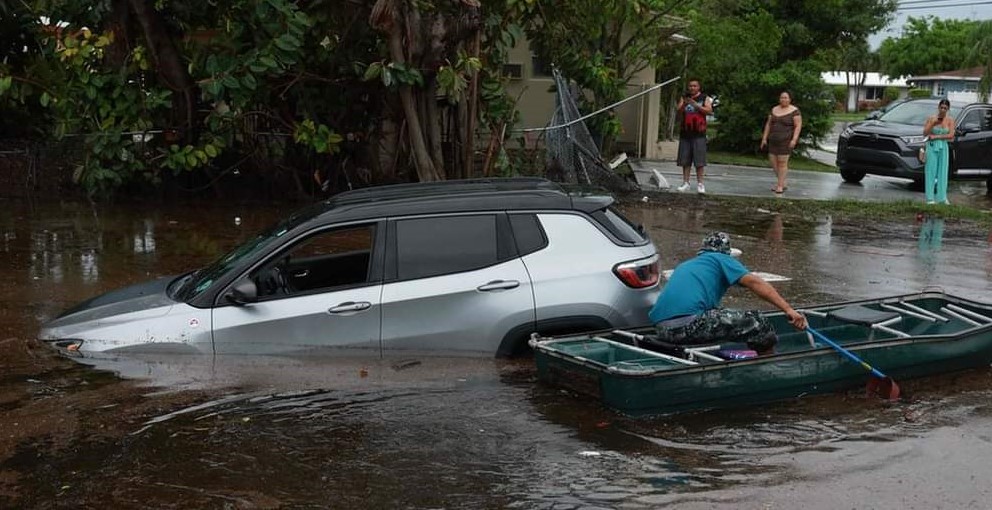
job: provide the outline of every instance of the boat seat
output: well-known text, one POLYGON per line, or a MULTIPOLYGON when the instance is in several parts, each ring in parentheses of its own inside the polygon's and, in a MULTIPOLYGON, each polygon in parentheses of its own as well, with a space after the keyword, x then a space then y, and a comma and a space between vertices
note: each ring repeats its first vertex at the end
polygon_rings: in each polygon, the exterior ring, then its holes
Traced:
POLYGON ((891 311, 876 310, 859 305, 853 305, 828 312, 828 317, 841 321, 871 327, 872 325, 879 324, 892 319, 902 317, 899 313, 891 311))

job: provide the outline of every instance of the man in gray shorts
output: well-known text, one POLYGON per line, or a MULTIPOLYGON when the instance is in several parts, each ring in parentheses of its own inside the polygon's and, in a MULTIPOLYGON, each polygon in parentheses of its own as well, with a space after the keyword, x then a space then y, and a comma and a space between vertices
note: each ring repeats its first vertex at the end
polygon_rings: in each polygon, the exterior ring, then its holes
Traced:
POLYGON ((712 99, 702 93, 699 80, 693 79, 688 82, 688 90, 678 103, 677 110, 681 118, 678 151, 677 164, 683 168, 683 184, 676 189, 680 192, 684 192, 690 189, 690 176, 692 167, 696 166, 697 186, 697 192, 701 194, 705 193, 703 179, 706 162, 706 116, 713 112, 712 99))

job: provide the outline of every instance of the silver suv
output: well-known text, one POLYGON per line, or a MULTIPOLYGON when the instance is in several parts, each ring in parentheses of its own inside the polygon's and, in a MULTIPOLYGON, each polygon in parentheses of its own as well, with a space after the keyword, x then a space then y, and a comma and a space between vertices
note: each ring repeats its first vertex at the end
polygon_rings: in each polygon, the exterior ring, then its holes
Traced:
POLYGON ((299 211, 206 267, 181 276, 143 283, 98 296, 69 310, 43 327, 39 338, 68 353, 149 351, 267 354, 349 349, 373 354, 434 352, 510 356, 522 351, 531 332, 551 334, 645 325, 659 287, 658 256, 651 241, 612 207, 613 198, 599 193, 572 192, 544 179, 494 179, 386 186, 346 192, 299 211))

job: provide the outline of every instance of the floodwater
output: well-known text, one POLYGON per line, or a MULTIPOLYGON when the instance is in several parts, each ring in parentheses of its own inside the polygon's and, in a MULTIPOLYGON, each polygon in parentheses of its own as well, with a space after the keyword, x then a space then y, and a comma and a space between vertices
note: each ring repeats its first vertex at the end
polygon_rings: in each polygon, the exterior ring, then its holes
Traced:
MULTIPOLYGON (((909 398, 893 404, 865 398, 861 392, 807 398, 757 408, 639 419, 622 417, 589 401, 537 383, 531 360, 448 358, 332 358, 171 356, 86 360, 96 368, 57 357, 31 340, 40 323, 73 303, 112 288, 204 264, 296 207, 273 205, 122 206, 93 208, 89 204, 5 201, 0 214, 0 422, 0 508, 576 508, 987 508, 992 492, 984 483, 992 474, 992 370, 985 369, 901 383, 909 398)), ((791 277, 775 286, 796 305, 914 292, 931 285, 973 299, 988 300, 992 283, 990 233, 956 222, 924 217, 902 223, 841 224, 828 219, 795 220, 752 209, 727 211, 631 206, 626 212, 646 226, 661 251, 665 269, 692 254, 703 232, 727 229, 750 269, 791 277)), ((724 304, 738 307, 763 306, 741 289, 734 289, 724 304)))

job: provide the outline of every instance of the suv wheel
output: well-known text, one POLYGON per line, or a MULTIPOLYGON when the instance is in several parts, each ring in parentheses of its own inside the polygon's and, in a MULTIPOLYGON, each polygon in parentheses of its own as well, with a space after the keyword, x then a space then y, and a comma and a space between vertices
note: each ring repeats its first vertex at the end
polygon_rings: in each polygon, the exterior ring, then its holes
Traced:
POLYGON ((864 178, 866 174, 864 171, 854 170, 849 168, 841 167, 840 169, 840 173, 844 181, 851 183, 858 183, 864 178))

